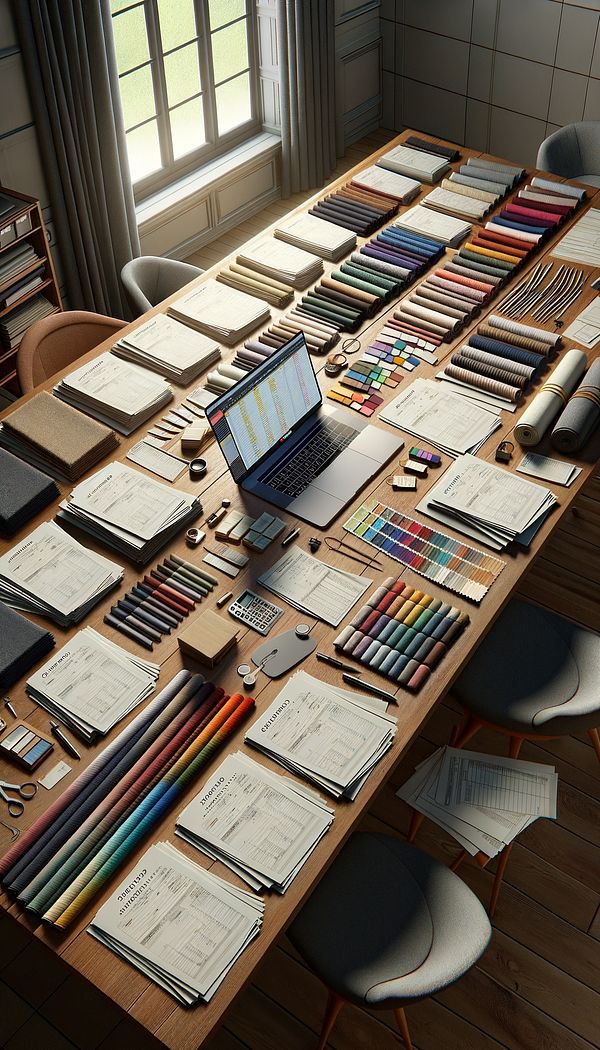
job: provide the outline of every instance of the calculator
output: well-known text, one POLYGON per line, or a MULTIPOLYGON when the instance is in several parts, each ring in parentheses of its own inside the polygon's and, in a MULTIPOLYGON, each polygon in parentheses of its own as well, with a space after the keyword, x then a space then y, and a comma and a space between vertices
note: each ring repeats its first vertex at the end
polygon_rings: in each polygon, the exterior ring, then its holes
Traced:
POLYGON ((262 635, 267 635, 273 625, 283 614, 283 609, 269 602, 251 590, 247 588, 239 597, 234 600, 228 608, 228 613, 262 635))

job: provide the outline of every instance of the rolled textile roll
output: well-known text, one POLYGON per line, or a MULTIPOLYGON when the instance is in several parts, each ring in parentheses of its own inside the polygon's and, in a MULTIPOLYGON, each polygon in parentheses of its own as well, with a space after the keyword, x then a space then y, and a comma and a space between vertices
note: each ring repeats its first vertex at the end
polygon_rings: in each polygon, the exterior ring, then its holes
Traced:
POLYGON ((587 365, 587 359, 585 353, 573 348, 567 352, 563 359, 559 362, 547 381, 525 411, 516 425, 514 433, 519 444, 526 447, 536 445, 541 439, 559 410, 566 403, 570 393, 574 390, 584 373, 587 365))
POLYGON ((486 338, 474 333, 468 340, 468 344, 473 347, 486 353, 503 358, 530 369, 529 376, 547 364, 546 358, 542 355, 523 350, 509 343, 491 338, 486 338))
POLYGON ((527 381, 524 376, 520 376, 503 369, 466 356, 461 353, 452 354, 451 362, 454 365, 472 373, 487 377, 497 382, 502 383, 518 388, 522 388, 526 385, 527 381))
POLYGON ((414 303, 410 297, 402 302, 402 310, 407 314, 415 316, 420 320, 427 321, 447 331, 455 331, 460 327, 461 321, 440 310, 436 311, 421 307, 418 303, 414 303))
POLYGON ((477 335, 485 338, 498 339, 504 343, 519 347, 526 351, 530 351, 538 355, 548 355, 552 350, 551 344, 538 339, 532 339, 507 330, 500 330, 485 322, 478 326, 477 335))
POLYGON ((487 322, 491 327, 500 329, 529 338, 536 339, 546 343, 552 346, 556 346, 561 338, 559 333, 552 333, 540 328, 521 324, 499 315, 492 314, 488 316, 487 322))
POLYGON ((502 369, 521 378, 521 382, 515 382, 514 385, 523 386, 530 381, 535 372, 535 369, 525 364, 516 361, 511 358, 500 356, 469 344, 465 344, 458 349, 461 355, 474 361, 494 367, 502 369))
POLYGON ((600 421, 600 359, 596 359, 588 370, 555 424, 551 437, 552 446, 563 453, 570 453, 577 451, 585 444, 600 421))
POLYGON ((506 399, 517 404, 522 398, 522 393, 520 389, 462 368, 451 362, 445 366, 444 372, 447 376, 468 385, 506 399))

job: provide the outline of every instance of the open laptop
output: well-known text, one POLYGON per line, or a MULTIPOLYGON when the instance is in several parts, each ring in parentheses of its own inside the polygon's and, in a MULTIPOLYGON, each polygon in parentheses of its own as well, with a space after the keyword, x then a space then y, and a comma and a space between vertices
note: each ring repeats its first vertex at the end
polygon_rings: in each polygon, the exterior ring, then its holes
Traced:
POLYGON ((374 427, 345 409, 336 409, 323 405, 321 393, 303 334, 299 333, 208 406, 205 413, 236 483, 246 490, 316 526, 325 527, 349 504, 358 492, 403 447, 401 438, 374 427))

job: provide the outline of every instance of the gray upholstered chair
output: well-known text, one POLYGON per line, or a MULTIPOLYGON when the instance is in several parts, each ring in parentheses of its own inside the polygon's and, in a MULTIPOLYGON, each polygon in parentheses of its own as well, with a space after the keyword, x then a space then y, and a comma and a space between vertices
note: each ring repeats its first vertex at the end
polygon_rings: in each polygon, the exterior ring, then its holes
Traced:
POLYGON ((121 271, 121 278, 128 302, 135 316, 142 314, 201 275, 204 271, 188 263, 163 257, 141 256, 125 264, 121 271))
POLYGON ((584 121, 564 126, 546 138, 539 147, 536 164, 539 169, 567 178, 576 180, 596 187, 600 186, 600 121, 584 121))
POLYGON ((465 717, 454 746, 463 747, 484 724, 510 735, 510 756, 516 758, 524 739, 549 738, 583 732, 587 732, 600 761, 600 737, 597 728, 600 724, 600 636, 574 624, 555 614, 520 600, 513 600, 508 605, 482 643, 453 687, 453 692, 465 710, 465 717))
POLYGON ((481 957, 490 941, 491 927, 483 906, 467 886, 449 869, 415 847, 385 834, 357 833, 347 842, 288 931, 289 937, 303 958, 328 988, 329 997, 318 1049, 323 1050, 336 1018, 344 1003, 350 1002, 361 1007, 393 1009, 407 1050, 412 1048, 404 1007, 410 1002, 435 994, 463 976, 481 957))

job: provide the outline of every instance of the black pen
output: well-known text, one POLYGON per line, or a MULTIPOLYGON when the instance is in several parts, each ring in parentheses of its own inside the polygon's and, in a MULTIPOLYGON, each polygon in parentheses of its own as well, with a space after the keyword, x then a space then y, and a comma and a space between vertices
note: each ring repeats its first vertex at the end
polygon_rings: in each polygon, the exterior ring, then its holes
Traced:
POLYGON ((357 686, 362 689, 391 703, 397 702, 397 697, 391 693, 374 684, 370 683, 351 674, 347 673, 343 673, 342 677, 344 682, 357 686))
POLYGON ((317 651, 316 654, 317 659, 345 672, 361 674, 352 665, 346 664, 339 660, 322 652, 317 651))
POLYGON ((82 757, 73 744, 55 721, 50 721, 50 727, 53 736, 60 741, 66 752, 74 758, 79 760, 82 757))
POLYGON ((119 631, 147 649, 153 651, 153 642, 145 636, 121 620, 110 614, 105 614, 103 622, 119 631))
POLYGON ((281 547, 285 547, 293 541, 298 536, 300 532, 300 528, 295 528, 285 537, 281 543, 281 547))

